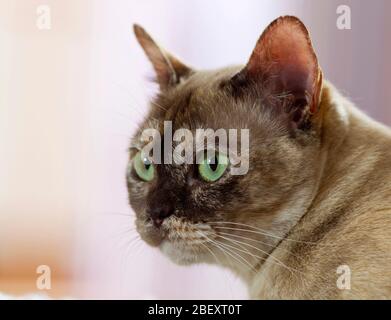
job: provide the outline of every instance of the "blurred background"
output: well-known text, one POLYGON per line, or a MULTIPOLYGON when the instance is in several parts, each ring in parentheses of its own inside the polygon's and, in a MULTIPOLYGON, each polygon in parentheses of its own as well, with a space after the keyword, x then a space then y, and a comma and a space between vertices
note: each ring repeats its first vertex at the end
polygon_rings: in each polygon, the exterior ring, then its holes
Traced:
POLYGON ((156 298, 213 298, 236 299, 248 297, 243 284, 231 274, 211 266, 180 267, 172 264, 158 252, 137 241, 133 227, 133 214, 128 205, 125 183, 126 151, 129 138, 146 111, 148 100, 156 91, 156 86, 147 80, 153 70, 132 35, 132 24, 137 22, 142 25, 166 48, 196 68, 216 68, 230 64, 245 63, 263 29, 278 16, 286 14, 299 16, 309 28, 325 76, 365 112, 383 123, 391 125, 391 91, 388 86, 391 75, 391 1, 340 1, 282 0, 198 1, 72 0, 0 0, 0 294, 17 295, 39 293, 52 297, 143 299, 156 298), (37 290, 37 268, 42 264, 51 268, 51 290, 37 290), (351 10, 351 29, 340 30, 337 26, 337 7, 346 4, 351 10), (48 11, 50 15, 49 26, 46 15, 48 11))

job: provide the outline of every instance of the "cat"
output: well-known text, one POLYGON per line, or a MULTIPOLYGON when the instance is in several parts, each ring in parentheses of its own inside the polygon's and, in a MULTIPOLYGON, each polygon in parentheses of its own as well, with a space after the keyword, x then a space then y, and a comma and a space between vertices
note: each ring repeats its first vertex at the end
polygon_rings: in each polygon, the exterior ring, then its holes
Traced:
POLYGON ((336 88, 324 79, 306 27, 297 17, 283 16, 272 22, 261 35, 246 65, 230 67, 212 71, 198 71, 186 65, 157 45, 141 26, 134 25, 135 35, 154 68, 160 91, 152 102, 149 113, 132 139, 129 155, 127 183, 130 204, 136 214, 136 227, 142 239, 152 246, 157 247, 174 262, 184 265, 195 263, 216 263, 233 271, 248 285, 250 299, 391 299, 391 130, 369 118, 338 93, 336 88), (221 157, 215 155, 216 164, 154 164, 150 159, 139 156, 143 145, 141 134, 148 127, 163 132, 163 121, 172 121, 174 129, 186 128, 193 132, 198 128, 249 129, 249 171, 242 175, 233 175, 220 163, 221 157))

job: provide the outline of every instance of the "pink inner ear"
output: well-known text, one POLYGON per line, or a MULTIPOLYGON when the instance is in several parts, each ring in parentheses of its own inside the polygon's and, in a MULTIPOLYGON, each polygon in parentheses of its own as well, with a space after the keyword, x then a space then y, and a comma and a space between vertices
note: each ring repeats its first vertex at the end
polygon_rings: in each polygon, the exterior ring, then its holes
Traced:
POLYGON ((296 93, 302 92, 304 94, 308 95, 311 100, 317 93, 318 77, 320 72, 316 56, 312 47, 308 32, 305 27, 297 18, 291 17, 283 17, 274 21, 264 32, 258 41, 248 63, 246 68, 249 75, 264 79, 268 79, 268 83, 273 86, 274 90, 296 93))

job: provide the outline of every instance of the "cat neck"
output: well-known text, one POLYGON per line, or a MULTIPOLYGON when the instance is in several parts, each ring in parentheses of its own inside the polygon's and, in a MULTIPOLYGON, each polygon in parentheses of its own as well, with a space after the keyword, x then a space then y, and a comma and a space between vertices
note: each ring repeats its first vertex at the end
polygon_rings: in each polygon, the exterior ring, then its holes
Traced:
POLYGON ((273 289, 277 275, 282 278, 283 272, 305 277, 305 266, 302 261, 310 254, 313 244, 320 247, 334 227, 342 221, 352 219, 358 214, 384 207, 387 203, 391 190, 383 181, 389 181, 390 177, 391 139, 391 130, 373 120, 360 111, 349 101, 340 95, 338 91, 329 83, 325 81, 322 91, 322 98, 320 106, 323 112, 320 125, 321 133, 321 139, 320 158, 322 162, 317 180, 317 186, 309 205, 301 211, 301 216, 287 225, 283 240, 276 242, 276 246, 269 253, 269 257, 261 264, 257 274, 247 277, 251 297, 262 291, 266 292, 273 289))

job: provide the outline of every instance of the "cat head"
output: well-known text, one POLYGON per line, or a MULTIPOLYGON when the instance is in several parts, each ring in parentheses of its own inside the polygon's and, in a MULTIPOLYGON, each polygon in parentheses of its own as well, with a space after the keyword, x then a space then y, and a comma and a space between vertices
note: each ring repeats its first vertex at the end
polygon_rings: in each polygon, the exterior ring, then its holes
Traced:
POLYGON ((129 201, 136 214, 136 226, 142 238, 153 246, 157 246, 173 260, 178 263, 209 262, 216 260, 238 271, 246 267, 254 267, 260 259, 254 258, 254 244, 258 241, 256 246, 259 250, 255 256, 264 256, 299 217, 312 198, 319 164, 320 128, 319 98, 322 85, 322 74, 307 31, 301 21, 294 17, 281 17, 270 24, 260 37, 246 65, 230 67, 212 71, 198 71, 186 65, 157 45, 139 25, 134 27, 135 34, 156 72, 156 80, 160 87, 160 92, 152 102, 146 119, 132 139, 127 178, 129 201), (200 162, 168 163, 161 160, 180 143, 164 136, 166 123, 170 123, 173 132, 184 129, 192 138, 184 142, 185 147, 193 147, 190 152, 200 162), (238 130, 237 144, 230 144, 225 148, 212 139, 212 143, 205 143, 205 137, 197 135, 197 129, 210 129, 214 132, 221 129, 228 134, 229 130, 238 130), (165 150, 162 154, 147 156, 143 149, 147 143, 142 134, 149 129, 162 136, 153 143, 165 150), (247 163, 242 174, 233 174, 234 167, 247 163), (211 158, 207 153, 211 148, 215 153, 211 158), (232 153, 232 145, 238 147, 232 153), (241 139, 248 134, 247 139, 241 139))

